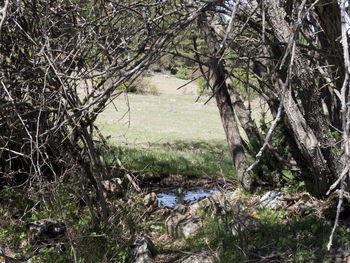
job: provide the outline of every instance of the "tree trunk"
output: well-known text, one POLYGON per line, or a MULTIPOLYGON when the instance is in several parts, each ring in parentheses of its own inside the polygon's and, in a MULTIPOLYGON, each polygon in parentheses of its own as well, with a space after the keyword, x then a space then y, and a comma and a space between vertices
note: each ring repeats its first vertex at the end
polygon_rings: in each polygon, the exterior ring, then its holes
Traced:
MULTIPOLYGON (((331 132, 329 128, 327 118, 322 114, 323 110, 320 101, 319 89, 312 84, 315 77, 312 71, 310 70, 308 61, 303 56, 301 51, 296 47, 293 71, 294 76, 291 80, 291 89, 288 90, 288 95, 284 101, 284 106, 286 114, 288 125, 301 154, 303 158, 295 157, 296 160, 302 160, 307 163, 299 163, 299 167, 304 168, 303 174, 306 181, 312 182, 308 184, 308 190, 317 196, 321 196, 325 194, 333 180, 336 178, 338 164, 331 147, 335 144, 333 138, 327 134, 331 132)), ((265 0, 265 7, 267 20, 271 27, 275 38, 282 44, 281 47, 286 47, 290 37, 290 29, 287 23, 282 16, 283 12, 276 1, 272 0, 265 0)), ((278 73, 282 79, 285 75, 286 68, 278 73)))
MULTIPOLYGON (((209 76, 213 79, 213 90, 218 108, 220 113, 222 123, 225 131, 228 144, 235 167, 238 180, 243 187, 248 190, 251 190, 252 186, 252 179, 251 174, 246 172, 248 166, 240 134, 239 135, 238 125, 226 83, 226 78, 227 78, 222 60, 220 60, 220 54, 217 56, 210 59, 210 71, 213 75, 209 76)), ((199 19, 199 25, 209 51, 212 55, 217 54, 220 47, 220 42, 212 26, 211 27, 212 17, 208 14, 203 14, 199 19)))

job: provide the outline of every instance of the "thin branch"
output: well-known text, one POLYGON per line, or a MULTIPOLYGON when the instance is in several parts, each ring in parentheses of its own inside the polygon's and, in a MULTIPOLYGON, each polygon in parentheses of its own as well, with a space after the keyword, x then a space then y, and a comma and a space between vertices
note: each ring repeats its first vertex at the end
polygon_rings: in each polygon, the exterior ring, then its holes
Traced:
POLYGON ((9 0, 6 0, 4 6, 0 11, 1 18, 0 23, 0 37, 1 35, 2 27, 4 23, 6 17, 8 5, 9 4, 9 0))
POLYGON ((343 178, 341 184, 341 188, 339 192, 339 200, 338 202, 336 216, 333 228, 332 229, 331 236, 330 234, 328 245, 327 243, 327 248, 329 251, 332 245, 334 234, 336 229, 338 225, 340 212, 343 201, 344 187, 345 178, 343 178))
MULTIPOLYGON (((216 53, 215 57, 216 57, 220 54, 224 47, 227 40, 229 34, 232 28, 233 23, 236 13, 237 7, 240 1, 241 0, 236 0, 233 5, 232 12, 229 24, 226 31, 225 35, 221 43, 219 48, 216 53)), ((220 58, 219 63, 220 61, 223 58, 220 58)))
POLYGON ((263 145, 256 156, 255 155, 255 160, 253 164, 249 166, 246 172, 250 172, 260 161, 262 154, 264 150, 267 146, 274 130, 276 128, 277 124, 281 117, 283 108, 283 101, 285 96, 286 90, 286 88, 289 84, 294 58, 295 50, 295 42, 293 42, 292 49, 292 55, 289 68, 288 71, 286 82, 284 84, 280 79, 278 80, 280 87, 281 85, 282 90, 280 102, 277 114, 267 134, 263 145))

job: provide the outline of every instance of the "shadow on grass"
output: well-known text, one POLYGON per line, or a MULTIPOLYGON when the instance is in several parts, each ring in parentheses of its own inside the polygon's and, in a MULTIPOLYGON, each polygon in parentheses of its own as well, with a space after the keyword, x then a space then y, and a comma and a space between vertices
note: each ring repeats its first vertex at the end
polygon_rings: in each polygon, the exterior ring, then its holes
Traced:
POLYGON ((332 227, 332 225, 324 219, 313 215, 299 218, 280 217, 277 212, 268 211, 270 212, 263 211, 260 218, 261 226, 260 230, 253 233, 242 232, 238 237, 234 237, 225 229, 227 229, 220 219, 205 219, 204 224, 203 231, 191 241, 191 250, 196 251, 217 249, 220 253, 219 262, 225 263, 230 262, 305 262, 325 263, 328 262, 348 262, 343 261, 349 252, 349 247, 350 235, 343 227, 338 227, 334 238, 333 247, 330 252, 326 249, 332 227))
MULTIPOLYGON (((226 143, 217 141, 176 141, 167 143, 153 144, 148 147, 126 146, 115 146, 114 149, 116 155, 127 169, 137 172, 142 172, 156 174, 167 174, 197 175, 218 176, 223 175, 230 178, 234 177, 234 172, 233 165, 226 143)), ((106 158, 110 160, 113 158, 106 158)))

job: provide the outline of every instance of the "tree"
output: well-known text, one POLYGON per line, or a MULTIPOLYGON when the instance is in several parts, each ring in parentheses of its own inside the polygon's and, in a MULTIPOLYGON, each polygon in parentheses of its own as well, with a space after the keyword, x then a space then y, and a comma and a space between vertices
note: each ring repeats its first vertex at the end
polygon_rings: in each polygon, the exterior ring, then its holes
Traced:
MULTIPOLYGON (((337 1, 279 1, 223 1, 199 16, 198 25, 206 42, 209 52, 201 57, 200 64, 209 66, 209 78, 214 78, 213 93, 218 105, 239 181, 250 190, 252 181, 259 180, 251 173, 252 167, 247 169, 246 155, 253 145, 257 154, 264 141, 252 119, 249 110, 243 104, 236 87, 227 82, 232 76, 257 92, 264 98, 276 120, 264 143, 268 151, 272 153, 267 161, 271 167, 282 160, 289 168, 300 171, 300 176, 305 181, 309 191, 319 197, 324 196, 331 185, 343 170, 346 163, 344 152, 347 142, 341 140, 340 134, 345 132, 346 125, 342 124, 342 116, 340 96, 341 90, 345 84, 345 94, 349 93, 344 81, 344 63, 341 43, 337 40, 341 36, 340 7, 337 1), (279 120, 285 133, 283 143, 291 150, 286 159, 269 144, 269 139, 279 120), (234 72, 232 65, 247 71, 247 78, 243 79, 234 72), (237 129, 238 124, 242 126, 248 135, 248 143, 243 140, 237 129)), ((193 7, 201 4, 195 1, 188 1, 193 7)), ((256 156, 260 159, 263 151, 256 156)), ((259 166, 255 166, 255 171, 259 171, 259 166)), ((348 118, 342 110, 347 122, 348 118)))
POLYGON ((101 180, 109 176, 109 170, 103 157, 97 149, 105 143, 102 136, 97 144, 96 139, 100 134, 94 123, 99 113, 118 96, 123 93, 118 87, 127 82, 131 83, 142 71, 159 58, 161 53, 178 32, 195 20, 204 10, 211 7, 215 2, 201 6, 191 12, 184 12, 176 1, 163 2, 155 1, 92 1, 66 1, 22 1, 17 3, 6 1, 6 5, 2 10, 0 52, 1 56, 0 75, 1 90, 0 103, 0 179, 4 185, 24 184, 28 187, 36 190, 43 187, 43 182, 67 181, 93 187, 100 205, 95 209, 90 209, 96 224, 100 222, 106 223, 108 219, 108 208, 103 195, 101 180), (99 211, 96 216, 94 210, 99 211))
POLYGON ((286 0, 277 2, 271 0, 249 1, 152 1, 135 1, 98 1, 93 4, 82 1, 43 2, 25 1, 18 4, 6 4, 2 10, 0 51, 2 56, 1 71, 1 160, 0 164, 1 180, 19 182, 47 180, 56 180, 57 175, 61 176, 74 163, 77 170, 83 170, 90 185, 94 186, 101 207, 102 221, 107 222, 108 210, 103 197, 100 182, 109 172, 94 140, 97 129, 94 124, 97 116, 113 99, 121 94, 117 89, 125 82, 132 82, 142 71, 155 61, 176 42, 177 36, 186 28, 193 28, 196 22, 207 47, 199 51, 194 40, 195 53, 191 59, 197 62, 208 84, 213 83, 212 90, 219 110, 239 182, 248 190, 267 178, 257 161, 248 168, 248 154, 255 156, 272 170, 282 164, 299 171, 299 176, 305 181, 309 191, 319 197, 324 196, 331 185, 341 173, 347 174, 348 154, 343 150, 348 148, 348 81, 346 77, 347 51, 338 40, 341 35, 341 8, 336 0, 300 1, 286 0), (251 117, 250 109, 246 107, 232 78, 245 84, 248 92, 253 88, 266 102, 275 120, 264 138, 251 117), (288 147, 290 151, 281 155, 269 141, 276 126, 285 131, 279 147, 288 147), (245 130, 248 140, 243 139, 239 126, 245 130), (244 76, 237 74, 236 68, 245 72, 244 76), (209 69, 206 73, 203 66, 209 69))

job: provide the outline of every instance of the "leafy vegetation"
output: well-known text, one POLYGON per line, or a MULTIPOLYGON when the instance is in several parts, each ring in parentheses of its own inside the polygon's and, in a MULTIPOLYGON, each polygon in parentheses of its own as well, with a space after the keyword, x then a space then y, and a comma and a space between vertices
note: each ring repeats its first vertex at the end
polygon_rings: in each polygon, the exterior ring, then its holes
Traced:
MULTIPOLYGON (((251 233, 243 232, 239 236, 233 237, 231 232, 227 227, 226 223, 235 218, 234 214, 225 218, 219 217, 205 217, 203 231, 190 241, 190 248, 195 251, 208 250, 213 250, 219 252, 219 262, 225 263, 230 262, 316 262, 328 263, 334 262, 334 254, 328 252, 326 246, 328 242, 331 229, 331 224, 324 219, 313 215, 302 217, 296 216, 292 216, 286 211, 277 211, 269 209, 259 209, 255 216, 261 224, 259 230, 251 233)), ((339 227, 335 235, 335 247, 339 247, 350 238, 344 227, 339 227)))
POLYGON ((187 80, 192 78, 191 74, 190 69, 189 69, 186 67, 180 67, 177 71, 175 75, 178 78, 187 80))

